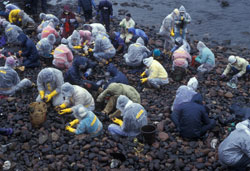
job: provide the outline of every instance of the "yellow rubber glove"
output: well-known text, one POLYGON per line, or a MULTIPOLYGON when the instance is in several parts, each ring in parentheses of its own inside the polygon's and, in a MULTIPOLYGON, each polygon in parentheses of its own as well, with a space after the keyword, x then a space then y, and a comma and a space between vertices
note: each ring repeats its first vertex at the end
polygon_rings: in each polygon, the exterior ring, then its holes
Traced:
POLYGON ((59 106, 62 110, 63 109, 67 107, 68 106, 64 103, 59 106))
POLYGON ((72 109, 70 108, 66 108, 66 109, 61 110, 58 112, 61 116, 63 114, 72 112, 72 109))
POLYGON ((81 46, 73 46, 74 49, 81 49, 83 47, 81 46))
POLYGON ((141 83, 145 83, 148 79, 149 78, 144 78, 140 79, 141 81, 141 83))
POLYGON ((175 36, 174 29, 172 27, 170 35, 173 37, 175 36))
POLYGON ((65 129, 66 130, 72 133, 75 133, 76 131, 76 129, 75 129, 70 126, 66 126, 65 129))
POLYGON ((139 76, 144 77, 146 75, 146 71, 145 71, 139 76))
POLYGON ((39 92, 40 96, 43 101, 45 93, 45 92, 46 91, 42 90, 40 91, 39 92))
POLYGON ((80 120, 76 119, 74 120, 69 123, 71 127, 79 123, 79 121, 80 120))
POLYGON ((88 49, 89 52, 93 52, 93 49, 91 48, 88 49))
POLYGON ((49 94, 45 96, 46 102, 49 102, 52 98, 53 97, 57 94, 58 94, 56 90, 53 91, 49 94))
POLYGON ((123 121, 117 118, 113 118, 112 121, 117 124, 121 126, 122 126, 123 122, 123 121))

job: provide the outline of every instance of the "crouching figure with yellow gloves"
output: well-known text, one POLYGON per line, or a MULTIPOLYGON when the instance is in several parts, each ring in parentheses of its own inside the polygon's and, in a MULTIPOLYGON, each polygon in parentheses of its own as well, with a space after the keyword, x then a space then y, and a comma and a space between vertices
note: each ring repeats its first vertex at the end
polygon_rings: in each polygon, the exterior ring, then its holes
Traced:
POLYGON ((113 124, 109 125, 108 129, 109 131, 112 135, 129 136, 138 136, 136 135, 140 134, 140 130, 142 126, 147 125, 147 112, 144 108, 143 106, 138 103, 135 103, 130 100, 129 99, 129 98, 123 95, 120 95, 117 100, 116 108, 121 111, 121 115, 123 118, 123 120, 122 120, 115 118, 112 119, 115 124, 113 124))
POLYGON ((86 133, 91 135, 92 136, 97 136, 101 134, 103 126, 99 119, 98 118, 92 111, 88 111, 83 105, 77 105, 77 106, 73 108, 73 114, 76 119, 69 123, 69 125, 67 125, 65 129, 69 131, 70 132, 77 134, 81 134, 86 133), (78 124, 76 129, 72 127, 77 124, 78 124))
POLYGON ((63 84, 61 88, 61 92, 65 100, 62 104, 56 107, 57 110, 59 110, 59 114, 63 114, 72 112, 76 106, 77 107, 80 104, 84 106, 87 110, 92 111, 95 109, 95 103, 93 98, 91 94, 85 89, 79 86, 75 85, 71 85, 71 84, 67 82, 63 84), (70 108, 65 108, 70 106, 74 106, 70 108))
POLYGON ((41 102, 43 99, 47 103, 51 100, 52 100, 53 106, 57 106, 63 103, 63 97, 61 93, 61 86, 63 85, 64 81, 62 72, 60 70, 53 68, 46 68, 42 70, 39 72, 37 80, 37 85, 39 93, 39 95, 36 100, 37 102, 41 102))
POLYGON ((143 83, 147 82, 148 84, 148 86, 156 88, 161 88, 159 87, 165 85, 169 83, 168 76, 168 74, 165 69, 158 61, 153 59, 153 57, 151 57, 143 60, 144 66, 145 64, 147 68, 141 75, 141 77, 147 76, 146 78, 142 78, 141 81, 141 83, 143 83))

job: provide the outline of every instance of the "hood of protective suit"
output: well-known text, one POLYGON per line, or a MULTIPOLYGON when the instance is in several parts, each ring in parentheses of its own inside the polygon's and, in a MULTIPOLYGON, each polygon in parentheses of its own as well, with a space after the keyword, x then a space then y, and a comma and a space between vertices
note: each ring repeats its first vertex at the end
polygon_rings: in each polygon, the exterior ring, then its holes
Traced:
POLYGON ((40 13, 39 17, 41 20, 45 20, 46 18, 46 14, 44 13, 40 13))
POLYGON ((80 35, 78 31, 74 30, 71 36, 72 39, 79 39, 80 37, 80 35))
POLYGON ((144 46, 144 41, 140 36, 136 41, 136 43, 139 43, 144 46))
POLYGON ((74 89, 73 85, 71 85, 71 84, 67 82, 63 84, 61 88, 61 93, 62 93, 64 97, 71 97, 73 95, 74 89))
POLYGON ((68 44, 68 40, 64 38, 61 39, 61 44, 66 44, 67 45, 68 44))
POLYGON ((198 79, 197 81, 196 77, 192 77, 188 82, 187 86, 193 89, 194 90, 196 90, 198 86, 198 79))
POLYGON ((43 74, 41 75, 42 79, 45 83, 53 82, 54 80, 54 74, 53 70, 49 68, 46 68, 42 70, 43 74))
POLYGON ((19 40, 17 41, 20 41, 23 46, 26 42, 28 38, 27 37, 24 33, 20 33, 17 39, 19 40))
POLYGON ((47 38, 48 38, 48 42, 49 41, 51 45, 55 45, 54 44, 56 41, 55 35, 54 34, 50 34, 47 38))
POLYGON ((7 21, 5 20, 2 22, 2 25, 5 29, 10 23, 7 21))
POLYGON ((73 112, 74 117, 80 120, 81 120, 88 115, 88 111, 84 106, 80 104, 81 105, 77 105, 77 109, 73 112))
POLYGON ((25 12, 22 10, 17 14, 22 17, 25 15, 25 12))
POLYGON ((129 105, 133 103, 129 98, 123 95, 120 95, 117 100, 116 108, 122 112, 126 109, 125 108, 129 106, 129 105))
POLYGON ((108 72, 110 72, 111 76, 117 75, 116 74, 118 71, 116 67, 111 63, 110 63, 107 69, 108 72))
POLYGON ((129 28, 128 31, 130 33, 135 34, 136 32, 135 28, 131 27, 133 28, 129 28))
POLYGON ((16 66, 16 62, 18 62, 13 58, 15 57, 10 56, 12 57, 7 57, 5 63, 5 67, 9 67, 14 68, 16 66))
POLYGON ((200 51, 202 51, 203 48, 206 48, 206 45, 201 41, 199 41, 197 45, 197 49, 200 51))
POLYGON ((72 66, 78 69, 80 65, 88 67, 87 66, 87 59, 86 59, 82 57, 78 57, 74 59, 72 66))
POLYGON ((237 124, 236 126, 236 130, 240 131, 241 130, 245 131, 250 137, 250 120, 248 119, 244 121, 237 124))
POLYGON ((197 103, 198 104, 202 104, 203 96, 202 98, 201 94, 197 93, 198 94, 195 94, 191 100, 191 102, 197 103))
POLYGON ((147 65, 145 66, 150 67, 154 59, 152 58, 154 57, 150 57, 143 60, 144 65, 147 65))
POLYGON ((179 9, 180 14, 181 12, 184 13, 186 12, 186 10, 184 6, 182 5, 179 9))

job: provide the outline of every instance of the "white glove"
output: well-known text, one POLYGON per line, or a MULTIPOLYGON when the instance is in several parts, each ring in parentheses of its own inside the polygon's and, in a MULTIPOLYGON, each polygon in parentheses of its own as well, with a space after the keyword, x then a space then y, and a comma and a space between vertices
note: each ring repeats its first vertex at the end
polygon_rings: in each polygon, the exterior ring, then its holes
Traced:
POLYGON ((216 138, 212 140, 210 144, 213 149, 215 149, 218 142, 218 138, 217 140, 216 138))

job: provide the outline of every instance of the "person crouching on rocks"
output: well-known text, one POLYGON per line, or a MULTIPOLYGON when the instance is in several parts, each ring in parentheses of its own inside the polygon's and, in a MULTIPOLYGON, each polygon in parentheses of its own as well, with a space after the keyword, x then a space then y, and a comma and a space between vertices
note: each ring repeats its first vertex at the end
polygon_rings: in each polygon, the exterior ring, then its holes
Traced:
POLYGON ((20 81, 20 79, 16 71, 13 69, 16 65, 16 60, 12 57, 7 57, 5 62, 5 66, 4 67, 0 67, 0 94, 3 95, 13 95, 18 91, 23 89, 28 88, 32 86, 32 82, 26 78, 20 81))
POLYGON ((147 78, 142 78, 141 81, 143 83, 147 82, 150 87, 159 88, 164 85, 168 84, 169 82, 168 78, 168 74, 165 69, 158 61, 153 59, 153 57, 151 57, 143 60, 144 66, 145 64, 147 68, 141 75, 141 77, 147 76, 147 78))
POLYGON ((234 76, 232 77, 237 77, 237 78, 241 77, 245 74, 249 74, 250 72, 250 67, 249 62, 245 59, 238 56, 235 56, 231 55, 230 57, 229 55, 228 61, 229 63, 221 76, 221 78, 225 78, 232 69, 232 71, 234 76))
POLYGON ((112 121, 117 124, 113 124, 109 125, 108 129, 109 131, 112 135, 129 136, 138 136, 136 135, 140 134, 140 130, 142 126, 147 125, 147 112, 142 105, 133 102, 127 97, 123 95, 120 95, 117 100, 116 108, 121 111, 121 115, 123 118, 123 120, 117 119, 118 118, 113 118, 112 121))
POLYGON ((212 129, 214 128, 216 124, 215 120, 211 119, 210 120, 208 116, 209 112, 209 109, 205 107, 202 103, 202 96, 199 94, 195 94, 197 95, 194 95, 191 101, 192 102, 188 102, 182 103, 178 110, 174 110, 172 114, 171 113, 171 118, 177 128, 178 131, 183 138, 187 138, 192 139, 200 138, 205 135, 207 131, 212 129))
POLYGON ((69 123, 69 125, 67 125, 65 129, 70 132, 77 134, 82 134, 86 133, 94 137, 100 135, 102 132, 103 126, 101 122, 98 118, 92 111, 88 111, 83 105, 77 105, 73 110, 73 114, 76 119, 69 123), (78 124, 76 129, 72 127, 77 124, 78 124))

